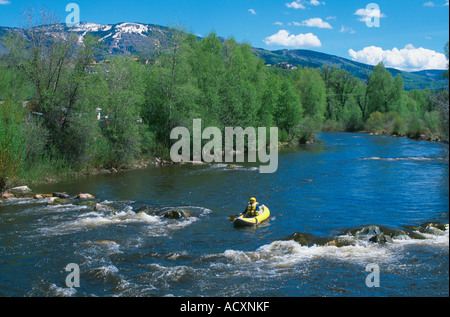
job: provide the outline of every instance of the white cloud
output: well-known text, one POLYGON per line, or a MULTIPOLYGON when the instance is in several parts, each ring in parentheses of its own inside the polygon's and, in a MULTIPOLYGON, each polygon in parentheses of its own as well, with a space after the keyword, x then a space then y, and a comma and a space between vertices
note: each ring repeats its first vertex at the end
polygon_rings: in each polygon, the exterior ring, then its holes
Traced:
POLYGON ((378 9, 370 10, 365 8, 363 9, 358 9, 354 14, 359 16, 359 19, 357 20, 364 22, 369 22, 373 20, 373 18, 384 18, 387 16, 384 14, 378 9))
POLYGON ((333 29, 333 28, 329 23, 324 21, 320 18, 310 18, 310 19, 302 21, 301 23, 297 22, 292 22, 293 25, 300 26, 314 27, 328 29, 333 29))
POLYGON ((283 46, 293 48, 302 48, 321 47, 322 45, 320 41, 317 36, 311 33, 294 35, 289 33, 289 31, 285 30, 280 30, 279 32, 271 36, 265 38, 264 41, 265 44, 271 46, 283 46))
POLYGON ((322 4, 323 5, 325 5, 325 2, 321 2, 317 0, 311 0, 310 3, 310 4, 314 6, 318 6, 322 4))
POLYGON ((286 5, 288 8, 299 9, 303 9, 307 8, 302 4, 301 5, 300 0, 295 0, 297 1, 294 1, 290 3, 286 3, 286 5))
POLYGON ((347 32, 351 34, 355 34, 357 32, 352 29, 353 28, 342 26, 340 30, 341 33, 347 33, 347 32))
POLYGON ((255 10, 253 9, 249 9, 248 12, 249 12, 253 15, 256 15, 257 14, 255 10))
POLYGON ((382 48, 373 46, 367 47, 359 51, 349 50, 349 54, 353 60, 371 65, 375 65, 381 62, 383 62, 386 67, 396 68, 401 70, 410 71, 415 71, 431 69, 446 69, 448 62, 444 54, 431 50, 420 47, 421 48, 415 48, 412 44, 408 44, 402 49, 394 48, 391 50, 383 50, 382 48))
POLYGON ((10 1, 6 0, 0 0, 0 5, 5 5, 10 4, 10 1))
POLYGON ((424 2, 423 6, 428 7, 433 7, 436 5, 431 1, 429 1, 425 3, 424 2))
POLYGON ((446 0, 446 4, 445 2, 444 6, 449 6, 449 0, 446 0))
POLYGON ((283 26, 283 23, 279 21, 278 21, 272 24, 276 25, 283 26))
POLYGON ((325 2, 317 0, 294 0, 293 2, 287 3, 286 2, 286 6, 289 8, 298 9, 306 9, 305 3, 313 6, 325 5, 325 2))

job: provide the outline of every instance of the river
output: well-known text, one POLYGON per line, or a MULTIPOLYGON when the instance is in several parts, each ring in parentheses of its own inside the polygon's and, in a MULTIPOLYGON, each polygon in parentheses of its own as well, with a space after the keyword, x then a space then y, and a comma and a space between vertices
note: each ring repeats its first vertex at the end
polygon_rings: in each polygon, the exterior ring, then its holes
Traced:
POLYGON ((442 157, 446 149, 440 144, 393 137, 345 133, 322 133, 315 144, 280 149, 278 171, 273 174, 260 174, 256 163, 231 167, 224 164, 200 165, 177 165, 101 175, 31 188, 38 193, 66 192, 72 196, 82 192, 95 195, 95 202, 108 207, 97 211, 74 200, 69 204, 53 206, 42 200, 27 198, 6 200, 0 207, 0 296, 124 296, 228 297, 405 296, 449 296, 449 165, 442 157), (243 210, 252 195, 271 209, 271 219, 255 228, 235 228, 227 217, 243 210), (356 235, 354 229, 362 227, 382 231, 399 229, 422 235, 420 239, 404 235, 395 236, 384 244, 369 241, 370 233, 356 235), (70 262, 79 266, 80 287, 67 288, 66 279, 70 272, 64 270, 70 262), (191 213, 188 219, 169 219, 162 216, 164 212, 176 208, 181 208, 191 213), (367 267, 374 264, 378 267, 378 285, 370 288, 366 280, 374 271, 366 271, 367 267), (309 243, 302 244, 287 237, 297 232, 311 238, 309 243), (443 223, 444 228, 429 227, 420 229, 420 225, 429 222, 443 223), (326 243, 339 240, 348 242, 341 244, 326 243))

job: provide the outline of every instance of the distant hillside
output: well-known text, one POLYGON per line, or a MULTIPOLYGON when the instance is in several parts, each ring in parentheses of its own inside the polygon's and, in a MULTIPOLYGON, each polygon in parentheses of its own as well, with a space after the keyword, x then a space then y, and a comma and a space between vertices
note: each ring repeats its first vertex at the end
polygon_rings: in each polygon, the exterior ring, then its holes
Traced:
MULTIPOLYGON (((52 25, 38 27, 48 34, 55 34, 58 30, 71 31, 77 35, 81 44, 86 34, 92 34, 102 40, 108 53, 112 55, 135 55, 150 56, 158 49, 168 47, 174 34, 173 29, 159 25, 135 23, 120 23, 112 25, 106 25, 83 22, 77 26, 69 29, 65 24, 52 25)), ((366 79, 367 75, 373 70, 373 66, 368 65, 340 57, 310 50, 284 50, 270 51, 254 47, 253 52, 268 64, 276 64, 282 62, 287 62, 296 66, 318 68, 324 65, 329 65, 344 69, 362 80, 366 79)), ((432 89, 442 89, 446 83, 441 79, 443 71, 439 70, 429 70, 411 73, 388 68, 394 77, 399 74, 403 77, 406 90, 431 88, 432 89)), ((7 53, 6 48, 2 45, 1 38, 10 31, 22 33, 22 29, 14 29, 0 26, 0 56, 7 53)))
MULTIPOLYGON (((258 48, 254 48, 254 53, 266 61, 267 64, 275 64, 283 62, 287 62, 295 66, 318 68, 327 65, 335 66, 344 69, 362 80, 365 80, 374 67, 366 64, 361 63, 344 58, 319 52, 308 50, 285 50, 269 51, 258 48)), ((406 72, 391 68, 387 68, 395 78, 398 73, 404 78, 405 90, 420 89, 420 90, 428 88, 439 90, 446 86, 442 78, 443 70, 427 70, 416 72, 406 72)))

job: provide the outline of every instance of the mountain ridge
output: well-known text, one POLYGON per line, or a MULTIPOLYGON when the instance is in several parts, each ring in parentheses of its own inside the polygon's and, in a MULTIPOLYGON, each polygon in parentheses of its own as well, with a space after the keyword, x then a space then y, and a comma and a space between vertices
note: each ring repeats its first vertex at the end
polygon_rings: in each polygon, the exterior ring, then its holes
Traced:
MULTIPOLYGON (((167 48, 174 33, 171 28, 154 24, 149 24, 134 22, 122 22, 114 24, 103 24, 88 22, 81 22, 72 27, 62 24, 39 26, 44 32, 50 33, 55 29, 74 32, 78 38, 80 44, 88 33, 99 38, 104 43, 109 55, 150 55, 160 48, 167 48)), ((289 63, 295 66, 318 68, 326 65, 335 66, 346 70, 356 77, 364 81, 369 73, 373 70, 374 66, 369 65, 338 56, 316 51, 302 49, 294 50, 285 49, 270 51, 265 49, 253 47, 253 52, 268 64, 289 63)), ((404 80, 405 90, 420 89, 442 89, 445 83, 441 80, 444 70, 424 70, 416 72, 407 72, 392 68, 387 68, 393 76, 400 74, 404 80)), ((23 32, 21 28, 0 27, 0 56, 8 53, 1 42, 2 36, 11 31, 23 32)))

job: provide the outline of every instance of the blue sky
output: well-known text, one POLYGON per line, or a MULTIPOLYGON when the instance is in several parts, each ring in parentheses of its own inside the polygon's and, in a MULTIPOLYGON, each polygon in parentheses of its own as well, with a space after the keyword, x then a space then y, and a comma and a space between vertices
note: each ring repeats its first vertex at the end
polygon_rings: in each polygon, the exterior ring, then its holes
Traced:
POLYGON ((443 48, 449 37, 449 11, 448 0, 377 0, 360 1, 356 0, 339 1, 335 0, 177 0, 150 1, 138 0, 113 0, 109 1, 77 0, 62 1, 58 0, 41 1, 37 0, 0 0, 0 25, 16 27, 20 24, 22 10, 31 4, 37 8, 44 6, 59 15, 62 23, 69 12, 65 12, 66 5, 72 2, 79 5, 81 21, 108 24, 123 22, 149 23, 163 25, 182 25, 194 34, 205 35, 212 31, 223 37, 232 37, 241 42, 248 42, 253 46, 272 50, 305 48, 360 61, 365 63, 374 64, 382 60, 389 66, 407 70, 415 70, 445 67, 446 60, 443 56, 443 48), (373 14, 366 19, 373 22, 379 16, 379 27, 367 27, 364 14, 373 14), (379 10, 367 10, 367 5, 373 1, 378 5, 379 10))

